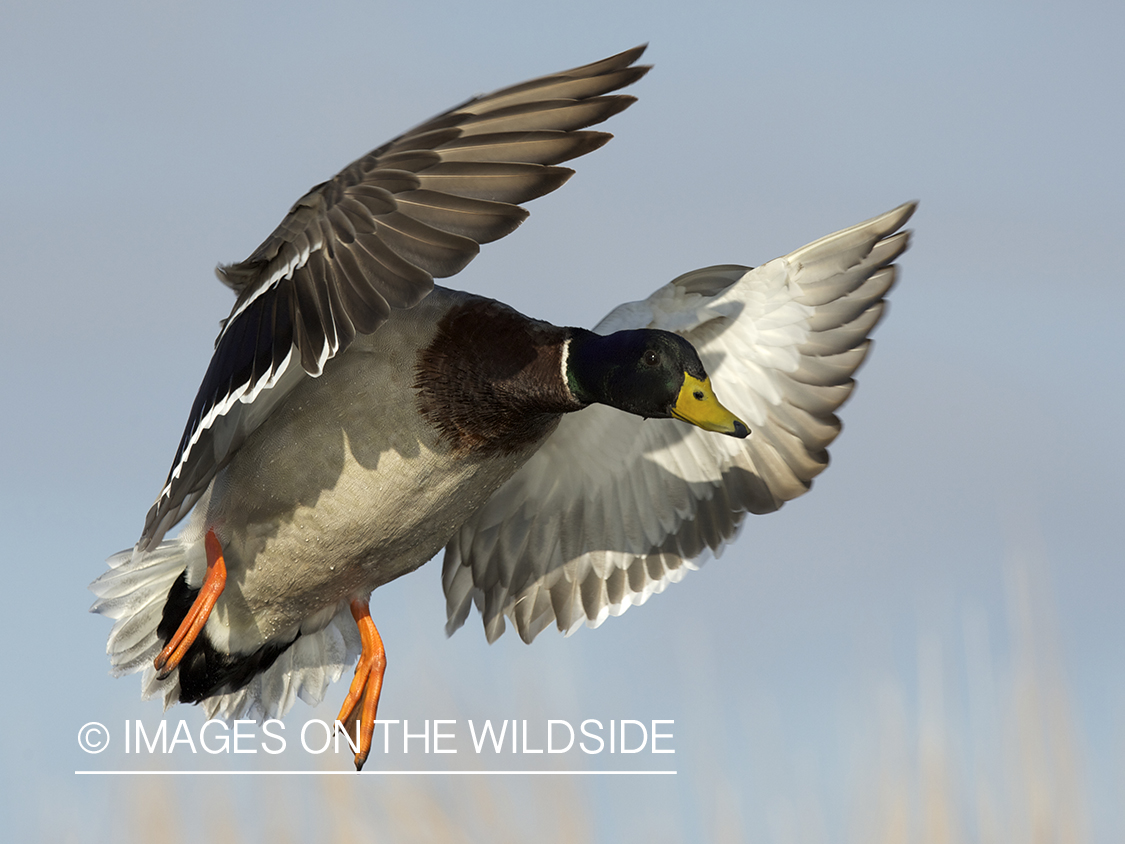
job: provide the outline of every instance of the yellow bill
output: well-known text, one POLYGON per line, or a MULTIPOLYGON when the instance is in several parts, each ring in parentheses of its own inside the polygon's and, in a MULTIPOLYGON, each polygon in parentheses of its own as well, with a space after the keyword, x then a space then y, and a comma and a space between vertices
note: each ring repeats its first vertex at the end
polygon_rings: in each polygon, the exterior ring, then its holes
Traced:
POLYGON ((722 405, 714 395, 709 377, 700 380, 685 372, 684 382, 672 411, 674 417, 697 426, 705 430, 729 435, 743 439, 750 434, 749 428, 722 405))

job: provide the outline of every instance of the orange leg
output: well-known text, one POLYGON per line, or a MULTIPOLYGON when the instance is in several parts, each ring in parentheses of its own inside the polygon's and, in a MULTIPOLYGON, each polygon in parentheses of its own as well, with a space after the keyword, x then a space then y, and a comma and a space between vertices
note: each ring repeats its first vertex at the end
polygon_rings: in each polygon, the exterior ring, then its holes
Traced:
POLYGON ((204 581, 194 602, 175 633, 154 661, 158 679, 164 679, 177 667, 202 630, 217 600, 225 587, 227 573, 221 545, 213 530, 208 530, 205 539, 205 548, 208 562, 204 581))
POLYGON ((361 770, 369 754, 373 737, 377 709, 386 665, 385 650, 380 636, 370 615, 368 599, 351 600, 350 609, 361 635, 362 652, 356 667, 354 677, 337 720, 348 729, 349 734, 358 733, 356 737, 359 748, 354 759, 357 771, 361 770), (357 729, 352 727, 358 716, 360 722, 357 729))

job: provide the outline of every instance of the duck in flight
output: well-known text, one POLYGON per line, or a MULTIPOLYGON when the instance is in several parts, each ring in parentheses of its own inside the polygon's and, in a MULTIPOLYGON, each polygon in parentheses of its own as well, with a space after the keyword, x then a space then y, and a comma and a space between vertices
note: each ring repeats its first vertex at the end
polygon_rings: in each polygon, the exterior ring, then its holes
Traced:
POLYGON ((443 578, 450 633, 478 606, 490 642, 511 622, 526 642, 553 621, 564 632, 601 623, 680 579, 699 555, 731 540, 746 513, 767 513, 806 491, 828 461, 826 448, 841 429, 834 412, 850 393, 906 243, 910 203, 756 268, 725 264, 688 272, 639 302, 619 306, 592 330, 553 326, 495 301, 433 284, 460 271, 484 244, 513 232, 528 214, 520 204, 559 188, 573 172, 558 165, 601 147, 611 135, 589 129, 635 102, 618 90, 642 78, 641 48, 469 100, 372 151, 303 196, 250 258, 217 271, 238 298, 220 333, 169 473, 135 547, 109 559, 110 569, 93 584, 96 611, 115 619, 107 647, 116 674, 143 671, 143 696, 202 704, 209 717, 281 717, 299 697, 314 705, 354 662, 354 676, 340 711, 361 768, 369 754, 386 659, 368 604, 373 589, 414 570, 445 548, 443 578), (166 532, 191 514, 175 539, 166 532))

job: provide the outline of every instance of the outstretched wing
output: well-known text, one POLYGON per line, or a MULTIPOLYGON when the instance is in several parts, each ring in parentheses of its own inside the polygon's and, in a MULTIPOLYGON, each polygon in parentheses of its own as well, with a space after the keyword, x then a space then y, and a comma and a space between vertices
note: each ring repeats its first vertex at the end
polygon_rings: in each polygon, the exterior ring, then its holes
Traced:
POLYGON ((702 551, 718 552, 735 534, 746 512, 767 513, 805 492, 828 463, 827 448, 842 428, 834 413, 855 387, 852 376, 871 346, 868 337, 884 310, 884 297, 896 278, 893 262, 908 245, 908 232, 898 231, 915 209, 912 203, 828 237, 755 269, 732 265, 703 268, 680 277, 644 300, 618 307, 594 329, 600 333, 651 326, 681 333, 695 345, 722 402, 749 425, 752 434, 743 440, 712 434, 675 420, 645 420, 599 404, 566 416, 540 450, 462 528, 446 548, 443 576, 450 633, 463 623, 474 599, 482 613, 489 642, 504 632, 506 614, 528 643, 552 620, 567 634, 584 622, 591 628, 681 579, 702 551))
POLYGON ((467 101, 372 151, 299 199, 272 235, 244 262, 219 268, 219 275, 239 296, 218 337, 214 353, 194 403, 167 481, 146 519, 139 546, 148 551, 191 509, 221 467, 302 378, 320 374, 326 361, 346 348, 357 335, 375 331, 393 309, 413 307, 432 290, 434 279, 455 275, 479 252, 479 246, 512 232, 528 215, 518 204, 556 190, 574 171, 556 165, 601 147, 612 135, 583 130, 628 107, 636 98, 609 94, 639 79, 649 68, 633 65, 645 48, 639 47, 596 63, 533 80, 467 101))

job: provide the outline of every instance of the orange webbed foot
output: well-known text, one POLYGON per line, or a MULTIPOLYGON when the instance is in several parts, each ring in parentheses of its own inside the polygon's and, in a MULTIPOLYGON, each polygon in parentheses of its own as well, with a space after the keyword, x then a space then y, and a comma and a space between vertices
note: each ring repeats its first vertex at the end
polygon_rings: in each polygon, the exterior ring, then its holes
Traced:
POLYGON ((370 615, 368 599, 358 599, 351 602, 350 607, 361 636, 362 652, 356 667, 354 677, 337 719, 348 731, 359 748, 355 756, 355 764, 357 771, 361 770, 369 754, 373 737, 377 709, 386 665, 385 650, 380 636, 370 615), (358 730, 354 723, 358 719, 358 730))
POLYGON ((177 630, 154 661, 158 679, 165 679, 180 663, 202 630, 216 602, 224 589, 227 575, 222 547, 213 530, 208 530, 205 539, 205 547, 207 558, 206 576, 195 600, 177 630))

